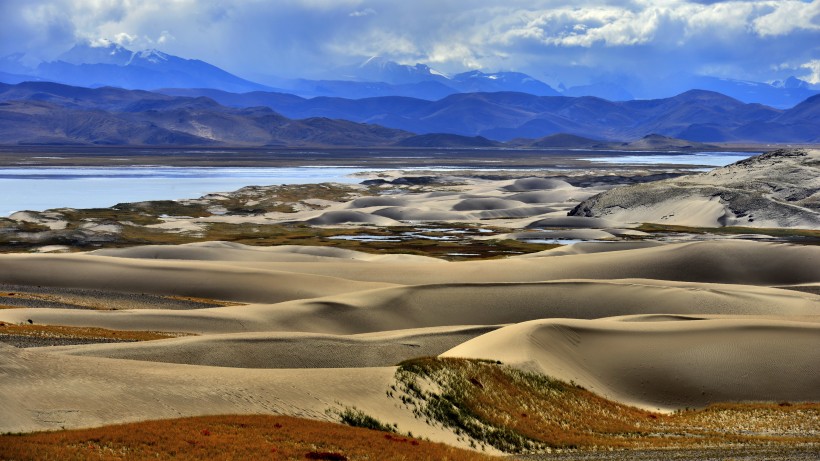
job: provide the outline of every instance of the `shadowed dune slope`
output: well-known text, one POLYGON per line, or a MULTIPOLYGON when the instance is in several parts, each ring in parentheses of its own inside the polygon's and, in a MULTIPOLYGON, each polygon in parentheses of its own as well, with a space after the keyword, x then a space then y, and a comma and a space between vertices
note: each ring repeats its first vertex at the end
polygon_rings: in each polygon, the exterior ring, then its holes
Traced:
POLYGON ((7 284, 107 289, 113 291, 188 296, 234 301, 275 303, 287 300, 307 298, 385 286, 385 284, 344 280, 332 277, 293 273, 278 270, 235 267, 201 261, 179 261, 114 258, 89 255, 29 255, 5 254, 0 256, 0 281, 7 284))
MULTIPOLYGON (((549 251, 501 260, 441 263, 448 265, 434 268, 427 264, 429 258, 395 261, 396 255, 366 264, 345 264, 341 259, 323 264, 296 261, 278 262, 261 262, 255 257, 231 257, 231 264, 250 268, 303 273, 363 281, 406 285, 450 283, 530 282, 566 279, 609 279, 636 278, 681 281, 775 286, 820 282, 820 247, 737 240, 723 240, 680 243, 626 250, 554 257, 549 251), (546 260, 538 256, 550 256, 546 260)), ((66 276, 57 271, 49 270, 45 259, 38 265, 32 258, 29 264, 12 274, 16 279, 34 281, 60 280, 66 276)), ((180 257, 177 247, 153 247, 150 258, 180 257)), ((138 249, 106 250, 108 256, 145 257, 138 249)), ((63 259, 84 258, 88 256, 49 256, 56 261, 63 259)), ((200 258, 198 252, 194 250, 183 256, 193 260, 200 258)), ((122 262, 120 267, 127 267, 131 262, 122 262)), ((30 256, 15 256, 27 261, 30 256)), ((0 256, 1 261, 13 256, 0 256)), ((212 256, 200 256, 205 260, 212 256)), ((368 259, 364 256, 355 259, 368 259)))
POLYGON ((444 356, 490 359, 538 371, 566 381, 572 381, 595 392, 619 401, 654 409, 674 409, 727 401, 820 401, 820 375, 816 372, 820 359, 820 323, 743 319, 690 320, 667 317, 646 322, 622 321, 615 319, 583 320, 558 319, 529 322, 504 328, 479 337, 446 352, 444 356))
POLYGON ((437 355, 461 343, 492 330, 498 327, 453 327, 422 330, 389 332, 366 335, 341 336, 314 334, 286 333, 246 333, 177 338, 169 341, 155 341, 135 343, 101 344, 78 346, 50 347, 44 351, 66 354, 197 365, 243 368, 343 368, 392 366, 407 359, 437 355))
POLYGON ((759 287, 644 280, 576 280, 532 283, 438 284, 369 290, 320 298, 290 301, 276 304, 261 304, 182 311, 143 310, 110 312, 51 309, 22 309, 0 310, 0 320, 23 323, 29 318, 40 324, 87 326, 131 330, 181 331, 195 333, 232 333, 248 331, 284 331, 338 334, 349 334, 442 326, 475 325, 498 325, 547 318, 582 318, 587 319, 638 314, 807 315, 820 315, 820 302, 816 295, 796 291, 759 287))
POLYGON ((446 270, 431 271, 429 265, 419 266, 411 264, 394 265, 388 264, 347 266, 342 269, 331 265, 289 264, 287 269, 291 271, 334 276, 343 272, 346 279, 376 281, 401 284, 424 284, 446 282, 484 283, 489 282, 524 282, 580 278, 589 279, 640 278, 699 282, 762 285, 788 285, 820 281, 820 248, 751 241, 705 241, 670 244, 657 247, 584 255, 571 255, 543 260, 537 254, 503 260, 450 263, 446 270))
POLYGON ((381 255, 325 246, 313 246, 283 245, 270 247, 250 246, 237 243, 220 241, 205 242, 179 245, 147 245, 118 249, 106 249, 89 252, 89 255, 139 259, 172 259, 196 261, 235 261, 258 262, 355 262, 378 261, 405 261, 439 263, 445 262, 436 258, 403 254, 387 254, 381 255))

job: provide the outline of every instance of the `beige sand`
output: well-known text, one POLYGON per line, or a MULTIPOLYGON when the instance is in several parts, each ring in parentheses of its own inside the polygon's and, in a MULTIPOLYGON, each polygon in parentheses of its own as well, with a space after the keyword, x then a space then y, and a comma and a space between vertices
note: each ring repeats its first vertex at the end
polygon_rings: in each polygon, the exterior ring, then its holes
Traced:
POLYGON ((90 426, 145 419, 219 413, 279 413, 326 419, 326 409, 354 405, 383 421, 434 440, 457 443, 454 433, 418 421, 406 407, 386 396, 395 369, 387 366, 407 358, 446 352, 450 355, 492 358, 576 382, 616 400, 653 408, 671 409, 723 400, 820 400, 816 364, 820 362, 820 295, 774 287, 800 284, 806 291, 820 283, 820 247, 727 240, 664 245, 616 243, 589 244, 510 259, 456 263, 411 256, 378 256, 326 248, 284 247, 265 249, 222 243, 100 251, 95 254, 41 255, 0 255, 0 282, 55 287, 81 287, 117 292, 191 296, 244 302, 248 305, 186 310, 151 309, 107 311, 33 308, 0 310, 0 321, 190 332, 202 335, 146 343, 73 346, 20 350, 0 345, 0 431, 17 431, 90 426))
MULTIPOLYGON (((381 261, 373 261, 373 256, 362 256, 351 260, 368 259, 379 264, 349 264, 347 259, 338 258, 323 264, 293 260, 267 262, 250 256, 255 250, 248 249, 243 253, 228 253, 219 261, 238 267, 325 276, 360 281, 407 285, 443 283, 531 282, 566 279, 601 279, 640 278, 715 283, 725 283, 773 286, 815 282, 820 279, 820 251, 819 247, 736 240, 722 240, 668 244, 651 248, 641 248, 630 251, 610 251, 587 255, 570 255, 544 260, 538 256, 552 256, 551 251, 501 260, 449 263, 444 267, 430 268, 429 258, 386 256, 381 261)), ((182 257, 177 247, 152 247, 149 255, 143 255, 139 249, 107 250, 105 255, 157 259, 182 257)), ((36 260, 27 260, 31 270, 27 276, 22 270, 14 271, 18 279, 36 280, 50 262, 89 256, 55 255, 42 260, 41 267, 36 267, 36 260)), ((200 260, 199 252, 188 249, 184 257, 193 260, 200 260)), ((201 259, 214 259, 213 253, 203 251, 201 259)), ((56 272, 51 277, 61 279, 66 275, 56 272)), ((143 261, 144 267, 159 263, 143 261)), ((135 263, 123 262, 122 268, 135 263)))
POLYGON ((31 319, 36 323, 125 329, 187 332, 201 334, 278 331, 348 334, 443 326, 507 324, 545 318, 597 318, 623 315, 660 313, 681 314, 809 315, 819 313, 817 295, 795 291, 758 287, 629 279, 609 281, 575 280, 534 283, 437 284, 362 291, 335 296, 270 304, 258 304, 180 311, 147 310, 99 311, 90 310, 30 309, 0 310, 0 321, 21 322, 31 319))
POLYGON ((727 401, 817 401, 820 385, 820 375, 816 372, 820 359, 820 323, 753 319, 708 319, 664 316, 648 318, 582 320, 557 319, 528 322, 504 328, 477 338, 448 351, 445 356, 499 360, 575 383, 613 399, 652 409, 668 410, 727 401))
POLYGON ((252 333, 218 334, 146 342, 50 347, 45 352, 159 362, 241 368, 339 368, 390 367, 410 358, 438 355, 457 345, 498 328, 497 326, 458 327, 432 328, 361 335, 336 335, 301 333, 252 333))

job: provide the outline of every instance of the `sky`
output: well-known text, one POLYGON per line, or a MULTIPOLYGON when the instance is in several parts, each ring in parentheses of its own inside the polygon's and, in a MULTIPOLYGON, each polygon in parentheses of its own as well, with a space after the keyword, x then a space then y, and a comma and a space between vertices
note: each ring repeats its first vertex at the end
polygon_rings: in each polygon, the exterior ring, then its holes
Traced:
POLYGON ((201 59, 245 78, 284 77, 332 78, 340 67, 362 62, 372 56, 381 56, 405 64, 423 63, 449 74, 471 70, 525 72, 548 83, 574 85, 603 80, 619 83, 629 80, 661 80, 685 73, 757 81, 771 81, 792 75, 820 84, 820 0, 656 0, 607 1, 525 0, 55 0, 1 0, 0 11, 4 26, 0 31, 0 56, 23 51, 30 62, 53 59, 79 41, 108 39, 134 50, 152 48, 183 57, 201 59))

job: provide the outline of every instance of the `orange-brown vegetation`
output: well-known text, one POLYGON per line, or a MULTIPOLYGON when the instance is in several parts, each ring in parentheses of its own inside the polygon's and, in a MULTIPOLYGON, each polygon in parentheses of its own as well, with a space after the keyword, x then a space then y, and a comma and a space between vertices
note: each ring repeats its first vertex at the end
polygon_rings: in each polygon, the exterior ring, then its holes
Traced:
POLYGON ((24 336, 56 339, 60 338, 81 339, 112 339, 124 341, 144 341, 171 338, 190 335, 186 333, 146 331, 112 330, 93 327, 79 327, 52 325, 26 324, 15 324, 0 322, 0 340, 4 336, 24 336))
POLYGON ((820 403, 737 403, 713 405, 706 408, 666 414, 650 412, 608 400, 577 386, 519 370, 493 362, 444 358, 426 358, 403 363, 397 374, 401 392, 394 395, 413 408, 417 417, 440 423, 473 440, 509 452, 537 451, 550 448, 587 449, 602 447, 624 449, 649 448, 692 448, 734 445, 783 445, 820 444, 820 403))
MULTIPOLYGON (((13 292, 0 292, 0 298, 12 298, 16 300, 41 301, 59 303, 74 306, 85 309, 106 310, 110 310, 114 309, 110 305, 91 296, 84 296, 68 295, 64 294, 60 295, 28 292, 24 291, 17 291, 13 292)), ((12 308, 15 306, 6 306, 12 308)))
POLYGON ((424 460, 477 461, 495 459, 481 454, 452 447, 388 433, 324 422, 281 416, 250 415, 246 416, 212 416, 144 422, 89 429, 0 436, 0 460, 83 460, 87 459, 104 460, 203 460, 208 459, 231 460, 301 460, 308 459, 331 460, 424 460))
POLYGON ((187 296, 182 296, 170 295, 168 296, 164 296, 164 298, 172 300, 183 301, 187 301, 214 307, 241 306, 246 304, 236 302, 216 300, 208 298, 204 298, 187 296))

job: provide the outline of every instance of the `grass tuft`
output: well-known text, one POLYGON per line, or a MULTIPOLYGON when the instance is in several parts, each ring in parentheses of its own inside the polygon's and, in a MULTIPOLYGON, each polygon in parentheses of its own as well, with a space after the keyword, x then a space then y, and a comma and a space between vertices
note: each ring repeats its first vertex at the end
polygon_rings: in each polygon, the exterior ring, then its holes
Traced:
POLYGON ((383 423, 371 416, 354 407, 347 407, 338 414, 341 422, 350 426, 374 430, 386 432, 395 432, 394 427, 383 423))

